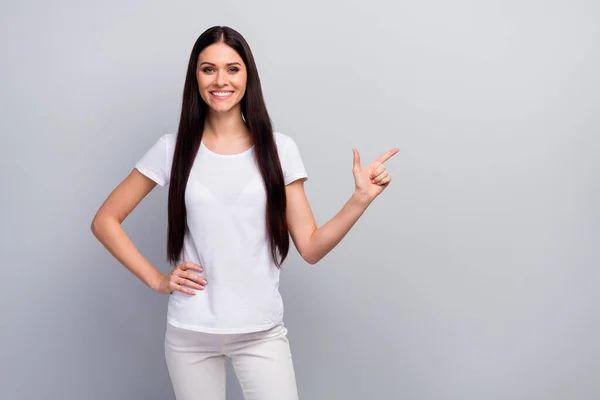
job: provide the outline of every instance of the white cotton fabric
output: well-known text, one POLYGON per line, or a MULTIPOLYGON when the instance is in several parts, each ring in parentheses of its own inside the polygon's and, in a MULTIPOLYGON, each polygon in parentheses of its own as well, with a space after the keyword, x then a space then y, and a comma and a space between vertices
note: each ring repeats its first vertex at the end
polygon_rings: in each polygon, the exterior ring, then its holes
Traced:
MULTIPOLYGON (((206 278, 208 283, 203 291, 197 289, 195 296, 176 291, 169 297, 167 321, 176 327, 210 333, 243 333, 267 330, 282 322, 283 316, 283 304, 279 289, 280 270, 276 267, 271 257, 267 241, 266 222, 266 193, 260 172, 255 161, 254 146, 242 153, 231 155, 223 155, 212 152, 202 142, 193 164, 186 190, 185 199, 189 232, 185 234, 182 257, 178 263, 191 262, 201 265, 205 270, 199 274, 206 278)), ((164 187, 169 183, 177 133, 163 135, 135 165, 135 169, 164 187)), ((308 180, 307 174, 297 145, 292 138, 276 131, 274 137, 283 171, 285 186, 298 179, 308 180)))

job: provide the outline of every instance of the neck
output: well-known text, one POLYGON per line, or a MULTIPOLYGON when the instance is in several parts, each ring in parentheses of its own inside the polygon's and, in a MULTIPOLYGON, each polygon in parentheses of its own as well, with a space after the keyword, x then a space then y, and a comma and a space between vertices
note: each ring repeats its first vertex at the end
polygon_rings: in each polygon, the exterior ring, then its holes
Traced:
POLYGON ((250 133, 245 123, 242 118, 240 109, 237 107, 227 112, 221 113, 217 113, 210 109, 205 120, 203 135, 207 135, 219 141, 223 140, 228 141, 239 139, 245 137, 250 137, 250 133))

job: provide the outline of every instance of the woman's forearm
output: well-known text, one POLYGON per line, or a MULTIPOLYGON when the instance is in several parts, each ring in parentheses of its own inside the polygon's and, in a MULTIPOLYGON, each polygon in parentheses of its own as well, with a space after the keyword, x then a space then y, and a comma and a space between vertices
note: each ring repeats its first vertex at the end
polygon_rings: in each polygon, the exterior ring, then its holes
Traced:
POLYGON ((114 257, 132 273, 150 288, 155 289, 159 278, 162 274, 139 252, 122 228, 118 220, 105 217, 96 217, 93 222, 91 228, 95 236, 114 257))
POLYGON ((309 248, 307 260, 310 264, 315 264, 333 249, 344 237, 368 207, 372 201, 365 195, 355 192, 338 213, 334 217, 321 227, 317 228, 311 237, 308 248, 309 248))

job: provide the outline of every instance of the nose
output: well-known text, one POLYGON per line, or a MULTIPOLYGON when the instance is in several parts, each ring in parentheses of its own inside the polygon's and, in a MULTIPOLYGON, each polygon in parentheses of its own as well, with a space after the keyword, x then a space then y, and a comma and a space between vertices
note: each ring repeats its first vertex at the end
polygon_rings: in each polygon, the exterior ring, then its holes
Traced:
POLYGON ((218 71, 216 75, 215 85, 220 87, 226 84, 225 74, 226 73, 222 71, 218 71))

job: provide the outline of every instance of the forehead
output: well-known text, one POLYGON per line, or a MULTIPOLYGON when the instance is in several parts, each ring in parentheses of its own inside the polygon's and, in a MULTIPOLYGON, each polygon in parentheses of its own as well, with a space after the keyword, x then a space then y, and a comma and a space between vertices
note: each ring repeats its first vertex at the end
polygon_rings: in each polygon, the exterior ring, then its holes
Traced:
POLYGON ((238 53, 232 48, 224 43, 216 43, 206 47, 206 48, 201 51, 198 58, 198 62, 209 62, 215 64, 225 64, 235 62, 244 63, 238 53))

